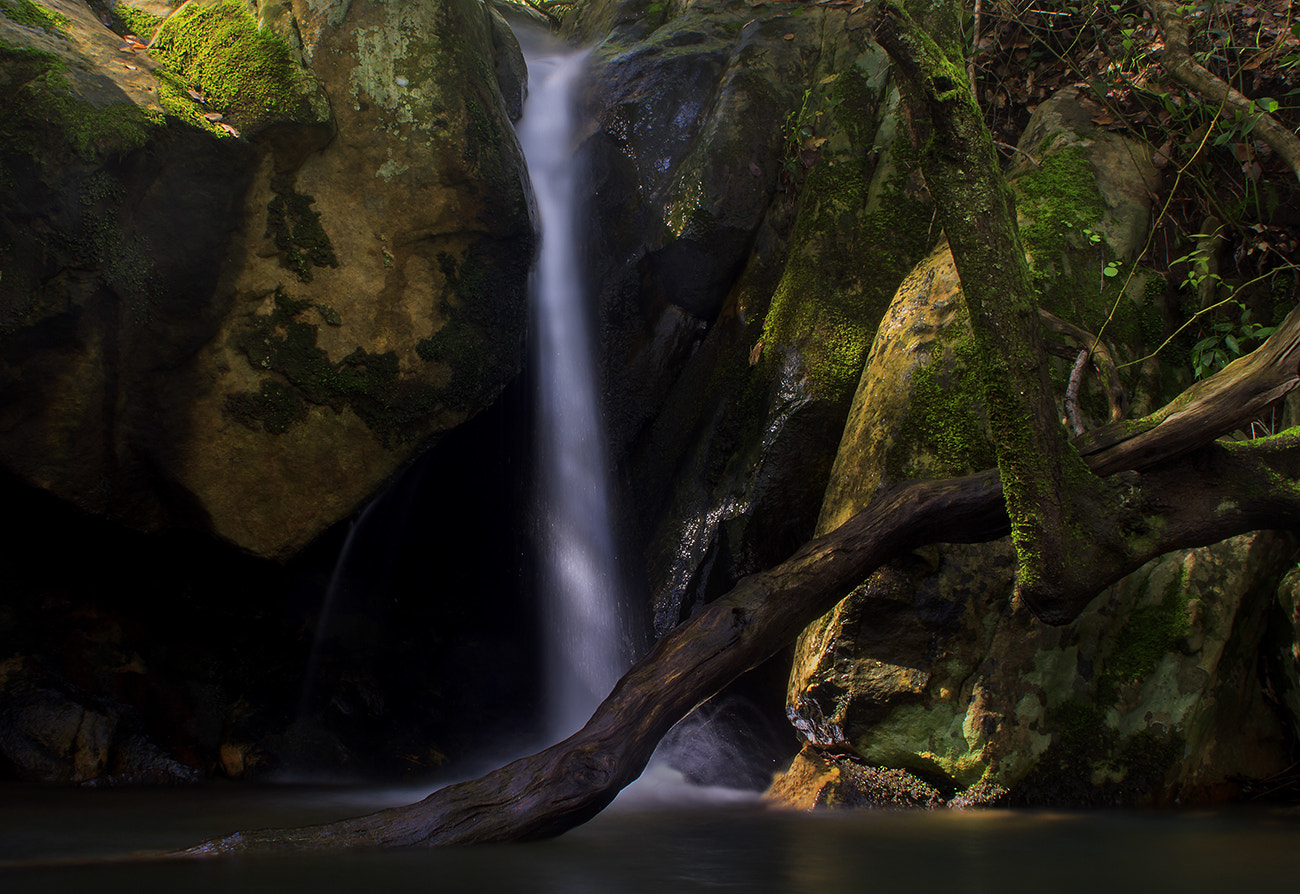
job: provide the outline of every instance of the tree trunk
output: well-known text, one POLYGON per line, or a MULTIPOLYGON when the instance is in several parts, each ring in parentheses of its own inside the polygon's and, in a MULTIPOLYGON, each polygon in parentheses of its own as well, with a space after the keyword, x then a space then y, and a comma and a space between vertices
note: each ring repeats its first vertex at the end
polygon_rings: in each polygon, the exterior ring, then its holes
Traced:
POLYGON ((1097 551, 1117 548, 1108 519, 1116 513, 1109 491, 1089 471, 1068 443, 1051 390, 1034 285, 1018 230, 1013 193, 1003 177, 995 145, 956 58, 932 38, 933 25, 927 19, 924 27, 910 16, 901 0, 881 0, 873 13, 872 26, 877 40, 889 55, 905 101, 912 139, 957 267, 979 357, 980 375, 1017 555, 1016 595, 1042 619, 1059 624, 1068 619, 1071 605, 1092 595, 1076 587, 1071 569, 1091 563, 1097 551))

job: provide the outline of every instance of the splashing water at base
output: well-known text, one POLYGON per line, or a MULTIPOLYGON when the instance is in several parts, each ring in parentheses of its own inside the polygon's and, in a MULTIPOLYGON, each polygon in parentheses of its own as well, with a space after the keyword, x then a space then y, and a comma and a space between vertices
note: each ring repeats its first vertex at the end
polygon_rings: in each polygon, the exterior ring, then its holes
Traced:
POLYGON ((620 604, 605 443, 600 422, 592 352, 592 339, 574 211, 577 175, 573 149, 576 124, 574 94, 583 73, 586 54, 544 46, 538 37, 520 34, 529 70, 530 90, 518 131, 536 196, 541 230, 541 250, 534 275, 531 309, 538 402, 537 463, 542 556, 541 582, 545 629, 547 733, 559 738, 579 729, 629 664, 620 604))

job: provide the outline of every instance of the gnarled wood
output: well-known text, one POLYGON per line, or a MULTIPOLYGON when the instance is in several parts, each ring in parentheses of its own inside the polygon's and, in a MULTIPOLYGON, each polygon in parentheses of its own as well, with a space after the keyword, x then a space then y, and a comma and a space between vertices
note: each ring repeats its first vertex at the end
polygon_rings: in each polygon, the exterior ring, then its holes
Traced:
POLYGON ((1088 358, 1102 379, 1110 413, 1110 422, 1117 422, 1125 418, 1129 408, 1129 399, 1119 375, 1113 352, 1108 345, 1097 336, 1040 308, 1039 313, 1040 322, 1049 332, 1066 337, 1074 341, 1077 347, 1073 349, 1067 348, 1056 355, 1073 361, 1080 349, 1088 351, 1088 358))

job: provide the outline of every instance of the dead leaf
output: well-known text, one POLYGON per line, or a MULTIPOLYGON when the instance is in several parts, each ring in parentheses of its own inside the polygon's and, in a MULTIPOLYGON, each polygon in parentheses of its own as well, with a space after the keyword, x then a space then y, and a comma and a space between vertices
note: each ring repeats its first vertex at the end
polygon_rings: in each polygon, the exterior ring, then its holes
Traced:
POLYGON ((756 177, 760 177, 762 173, 760 166, 755 161, 750 161, 748 166, 751 174, 756 177))
POLYGON ((1173 143, 1172 139, 1169 139, 1157 149, 1153 153, 1153 163, 1157 169, 1163 169, 1169 165, 1172 159, 1173 143))
POLYGON ((783 36, 783 40, 789 41, 793 40, 796 34, 793 33, 788 33, 783 36))

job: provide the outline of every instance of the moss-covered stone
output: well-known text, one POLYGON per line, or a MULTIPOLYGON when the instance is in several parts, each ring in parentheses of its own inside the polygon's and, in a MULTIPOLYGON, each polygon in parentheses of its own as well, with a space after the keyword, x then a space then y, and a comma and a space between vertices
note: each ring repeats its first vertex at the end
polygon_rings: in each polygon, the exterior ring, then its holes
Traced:
POLYGON ((1076 806, 1080 805, 1149 806, 1167 799, 1166 777, 1177 767, 1185 745, 1184 737, 1179 733, 1148 729, 1123 737, 1107 720, 1104 712, 1091 703, 1070 700, 1048 713, 1048 723, 1054 732, 1052 744, 1038 759, 1033 771, 1009 792, 1007 800, 1011 804, 1043 806, 1058 805, 1076 806))
MULTIPOLYGON (((801 206, 786 266, 764 322, 763 346, 796 345, 817 396, 842 402, 854 388, 876 329, 897 284, 925 250, 930 220, 924 204, 905 194, 908 171, 899 172, 871 201, 875 158, 856 143, 853 152, 821 159, 810 172, 801 192, 801 206)), ((854 130, 870 126, 855 116, 854 130)), ((845 77, 854 82, 864 79, 853 71, 845 77)), ((842 106, 836 109, 837 120, 845 116, 842 106)))
POLYGON ((1111 704, 1119 697, 1118 688, 1141 680, 1153 672, 1162 657, 1174 649, 1192 630, 1192 619, 1189 613, 1185 576, 1181 575, 1169 580, 1159 601, 1154 603, 1143 602, 1130 614, 1128 623, 1119 631, 1104 671, 1097 681, 1097 700, 1103 704, 1111 704))
POLYGON ((39 29, 56 36, 67 37, 68 17, 57 11, 49 8, 36 0, 0 0, 0 14, 18 24, 39 29))
POLYGON ((227 413, 241 424, 253 429, 260 428, 269 434, 283 434, 294 424, 305 420, 308 410, 307 403, 297 391, 281 381, 273 379, 263 379, 257 393, 245 392, 230 393, 227 397, 227 413))
MULTIPOLYGON (((879 573, 800 637, 787 702, 801 732, 818 747, 851 750, 871 763, 939 775, 957 789, 981 783, 1011 790, 1018 801, 1105 803, 1208 796, 1236 766, 1255 773, 1279 760, 1277 734, 1257 700, 1239 704, 1219 694, 1259 684, 1243 658, 1260 635, 1251 622, 1232 619, 1273 562, 1265 537, 1165 557, 1097 600, 1074 625, 1054 629, 1034 622, 1024 607, 1010 605, 1011 559, 1009 547, 936 546, 879 573)), ((877 333, 831 476, 818 529, 831 530, 864 505, 880 487, 905 478, 952 475, 991 465, 992 442, 984 426, 979 378, 961 367, 977 362, 952 257, 940 249, 907 277, 877 333)), ((1034 260, 1040 282, 1061 288, 1058 314, 1095 330, 1111 311, 1101 303, 1124 298, 1112 325, 1140 306, 1125 293, 1101 290, 1098 260, 1140 244, 1142 169, 1112 167, 1107 158, 1124 154, 1103 140, 1091 143, 1055 134, 1019 207, 1024 222, 1041 209, 1055 222, 1042 233, 1034 260), (1067 151, 1065 164, 1050 164, 1051 151, 1067 151), (1096 298, 1079 298, 1085 281, 1096 298), (1056 190, 1054 175, 1074 184, 1056 190)), ((1144 334, 1116 349, 1136 352, 1153 343, 1144 334)), ((1045 103, 1045 115, 1071 116, 1045 103)))
POLYGON ((395 352, 372 353, 360 348, 334 363, 318 345, 319 326, 302 318, 316 305, 306 300, 294 300, 276 293, 271 314, 253 317, 249 325, 234 336, 234 344, 253 366, 277 377, 261 379, 258 392, 234 392, 227 398, 226 413, 245 427, 260 428, 270 434, 282 434, 307 419, 307 405, 326 406, 337 412, 349 407, 385 442, 395 445, 439 407, 438 390, 426 383, 401 380, 395 352))
POLYGON ((977 374, 976 345, 968 329, 963 328, 942 340, 937 347, 941 353, 930 363, 917 369, 913 377, 910 408, 886 459, 887 480, 898 481, 919 473, 941 477, 953 477, 995 467, 997 458, 987 434, 988 422, 983 406, 982 382, 977 374))
MULTIPOLYGON (((755 12, 738 5, 689 9, 634 47, 609 47, 611 73, 628 73, 606 123, 621 149, 613 164, 635 166, 646 207, 663 195, 663 230, 651 226, 639 287, 674 304, 652 349, 673 363, 674 338, 698 339, 692 320, 717 318, 669 395, 634 458, 655 537, 648 555, 656 629, 665 629, 741 575, 781 558, 811 530, 835 440, 873 333, 895 284, 923 250, 930 215, 914 201, 899 201, 912 185, 903 166, 889 163, 896 140, 880 52, 862 41, 864 32, 843 28, 845 12, 816 10, 799 16, 783 5, 755 12), (664 66, 679 72, 667 101, 650 89, 662 81, 664 66), (786 149, 793 118, 808 135, 797 149, 786 149), (643 86, 632 76, 656 75, 643 86)), ((644 370, 625 366, 611 374, 621 402, 644 414, 656 401, 635 398, 675 368, 660 363, 644 370)), ((609 229, 619 233, 632 216, 625 201, 609 229)), ((633 337, 627 348, 639 362, 650 357, 633 337)), ((618 429, 635 430, 630 419, 615 418, 618 429)))
POLYGON ((295 52, 280 35, 259 28, 247 5, 239 0, 226 0, 212 5, 190 2, 165 20, 155 34, 150 50, 163 64, 181 76, 190 87, 203 96, 205 106, 222 114, 233 127, 250 137, 271 124, 285 122, 316 124, 329 121, 328 104, 313 78, 302 67, 295 52))
MULTIPOLYGON (((96 10, 70 0, 43 0, 69 16, 68 40, 0 17, 0 385, 8 436, 0 444, 5 470, 93 511, 148 529, 195 523, 255 554, 284 558, 352 511, 434 437, 483 407, 521 367, 527 269, 533 246, 522 167, 493 64, 499 32, 480 0, 387 4, 365 0, 291 4, 189 2, 160 24, 151 49, 122 49, 124 32, 149 39, 143 15, 106 29, 96 10), (423 73, 418 95, 403 93, 414 129, 364 91, 354 75, 382 53, 358 59, 357 45, 377 33, 407 35, 404 64, 423 73), (334 141, 323 93, 298 60, 307 56, 341 105, 343 139, 334 141), (421 359, 420 340, 450 342, 464 334, 464 348, 421 359), (454 259, 454 277, 437 262, 439 254, 454 259)), ((131 4, 161 17, 175 6, 162 0, 131 4)))
POLYGON ((44 164, 56 165, 70 155, 80 160, 124 154, 142 146, 163 125, 163 115, 157 110, 127 102, 118 102, 102 105, 87 100, 76 92, 67 61, 54 53, 31 47, 11 45, 0 40, 0 83, 7 91, 6 102, 0 112, 0 134, 6 154, 20 151, 44 164))

